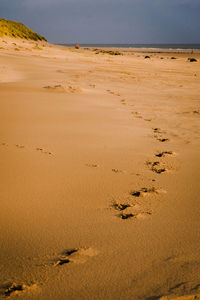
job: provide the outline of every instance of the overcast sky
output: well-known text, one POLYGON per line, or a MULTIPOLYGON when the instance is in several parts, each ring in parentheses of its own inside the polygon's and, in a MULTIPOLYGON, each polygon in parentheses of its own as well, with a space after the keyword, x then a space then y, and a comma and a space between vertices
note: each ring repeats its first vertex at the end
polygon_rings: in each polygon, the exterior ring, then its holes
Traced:
POLYGON ((49 42, 60 43, 72 43, 76 42, 81 43, 200 43, 200 0, 0 0, 0 18, 4 18, 21 22, 47 38, 49 42))

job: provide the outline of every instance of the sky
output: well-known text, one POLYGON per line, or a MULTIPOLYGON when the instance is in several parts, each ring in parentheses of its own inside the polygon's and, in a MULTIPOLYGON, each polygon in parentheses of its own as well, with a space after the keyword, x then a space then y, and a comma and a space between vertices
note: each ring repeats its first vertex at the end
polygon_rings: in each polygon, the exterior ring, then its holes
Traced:
POLYGON ((47 38, 49 42, 56 43, 120 43, 178 43, 200 43, 200 0, 0 0, 0 18, 3 18, 23 23, 30 28, 47 38))

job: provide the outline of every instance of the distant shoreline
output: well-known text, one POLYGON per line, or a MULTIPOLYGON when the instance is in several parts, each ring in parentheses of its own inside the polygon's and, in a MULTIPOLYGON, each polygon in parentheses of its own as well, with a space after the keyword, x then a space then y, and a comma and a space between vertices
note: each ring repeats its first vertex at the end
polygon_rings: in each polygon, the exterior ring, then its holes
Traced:
MULTIPOLYGON (((149 46, 151 45, 146 45, 146 47, 125 47, 125 45, 104 45, 106 44, 93 45, 79 44, 81 49, 94 52, 98 49, 99 50, 113 51, 117 51, 124 54, 128 54, 131 55, 135 53, 142 54, 148 54, 175 55, 180 55, 182 56, 193 55, 193 54, 199 57, 200 53, 200 46, 199 44, 199 48, 170 48, 153 48, 149 46)), ((59 44, 59 46, 63 47, 74 48, 75 44, 59 44)))
MULTIPOLYGON (((200 50, 200 44, 80 44, 80 47, 87 47, 92 48, 96 47, 101 48, 116 48, 137 49, 144 50, 148 49, 153 51, 158 50, 178 50, 176 51, 183 50, 200 50)), ((71 43, 67 44, 63 43, 62 44, 58 44, 60 45, 68 47, 71 47, 75 45, 75 44, 71 43)))

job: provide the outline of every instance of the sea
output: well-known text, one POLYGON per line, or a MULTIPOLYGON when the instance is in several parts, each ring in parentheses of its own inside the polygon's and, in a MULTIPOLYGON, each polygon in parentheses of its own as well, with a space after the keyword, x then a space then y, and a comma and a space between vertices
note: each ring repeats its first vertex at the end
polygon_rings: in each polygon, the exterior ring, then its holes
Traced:
MULTIPOLYGON (((185 49, 192 50, 196 50, 200 49, 200 44, 78 44, 82 47, 89 47, 104 48, 102 47, 111 48, 131 48, 150 49, 157 49, 176 50, 180 50, 185 49)), ((63 43, 59 45, 69 46, 70 47, 76 45, 74 44, 65 44, 63 43)))

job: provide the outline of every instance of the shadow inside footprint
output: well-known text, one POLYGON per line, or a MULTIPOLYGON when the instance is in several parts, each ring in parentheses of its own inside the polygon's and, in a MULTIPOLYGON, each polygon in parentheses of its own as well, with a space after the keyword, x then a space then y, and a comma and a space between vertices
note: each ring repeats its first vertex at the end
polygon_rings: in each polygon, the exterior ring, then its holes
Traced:
POLYGON ((68 249, 66 250, 61 254, 63 255, 60 259, 59 258, 55 264, 55 266, 60 265, 66 264, 71 262, 69 258, 71 254, 72 255, 74 253, 75 253, 79 250, 76 248, 72 249, 68 249))
POLYGON ((161 142, 165 142, 170 140, 167 138, 158 138, 157 140, 161 142))
POLYGON ((152 128, 155 134, 159 134, 160 135, 166 133, 166 131, 161 129, 162 128, 159 128, 155 127, 157 128, 152 128))
POLYGON ((87 259, 87 258, 95 256, 99 253, 98 252, 96 249, 90 248, 86 248, 82 247, 84 248, 74 248, 65 250, 57 260, 54 264, 54 266, 59 266, 70 263, 84 263, 87 259))
POLYGON ((70 260, 66 258, 62 258, 58 260, 55 265, 61 265, 66 264, 70 262, 70 260))
POLYGON ((132 218, 137 216, 131 213, 126 213, 128 214, 121 213, 119 216, 120 218, 124 220, 127 219, 132 218))
POLYGON ((66 249, 68 250, 64 251, 63 255, 64 254, 67 256, 69 256, 78 251, 78 249, 76 248, 72 249, 66 249))
POLYGON ((171 151, 165 151, 161 152, 157 154, 154 155, 157 157, 163 157, 167 155, 171 155, 174 153, 171 151))
POLYGON ((134 191, 136 192, 131 192, 131 195, 136 197, 140 197, 142 194, 142 192, 140 191, 134 191))
POLYGON ((27 287, 25 284, 20 284, 12 283, 8 285, 5 288, 4 295, 6 296, 10 296, 12 294, 24 291, 27 287))
POLYGON ((156 174, 160 174, 163 173, 167 171, 165 168, 158 169, 154 168, 152 168, 152 171, 158 173, 156 174))

